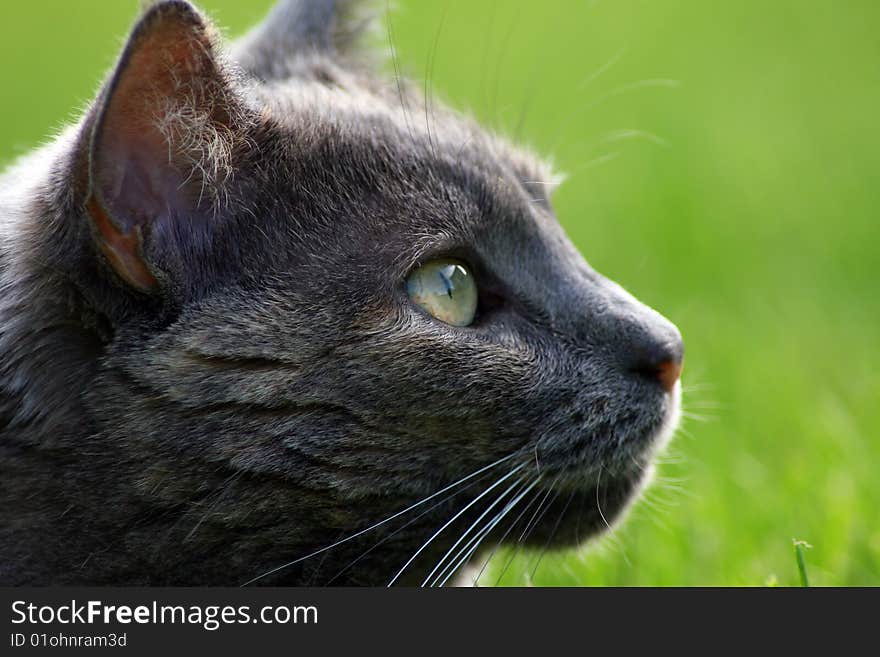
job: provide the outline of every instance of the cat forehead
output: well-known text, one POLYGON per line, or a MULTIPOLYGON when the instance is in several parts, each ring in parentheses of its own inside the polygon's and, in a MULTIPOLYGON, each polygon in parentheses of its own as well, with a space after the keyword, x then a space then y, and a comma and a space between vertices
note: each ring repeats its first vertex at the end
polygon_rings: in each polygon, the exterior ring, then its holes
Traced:
POLYGON ((436 157, 496 165, 510 172, 528 189, 535 189, 538 196, 548 198, 563 179, 548 160, 484 127, 473 118, 450 109, 435 98, 427 98, 408 80, 383 79, 346 70, 327 60, 314 60, 303 64, 302 73, 282 81, 256 84, 253 90, 265 118, 298 138, 305 130, 332 129, 335 133, 366 141, 405 144, 436 157))

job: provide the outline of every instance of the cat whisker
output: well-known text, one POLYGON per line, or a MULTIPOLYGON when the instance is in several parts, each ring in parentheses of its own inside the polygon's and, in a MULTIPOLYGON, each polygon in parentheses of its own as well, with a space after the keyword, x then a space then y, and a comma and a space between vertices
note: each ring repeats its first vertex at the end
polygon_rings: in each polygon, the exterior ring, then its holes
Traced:
MULTIPOLYGON (((438 583, 441 588, 447 583, 472 556, 479 548, 483 541, 491 532, 539 481, 536 479, 522 491, 512 500, 492 519, 488 525, 471 539, 468 544, 462 548, 450 564, 452 564, 451 568, 447 567, 448 572, 444 578, 438 583), (464 552, 464 556, 458 557, 464 552)), ((438 586, 437 579, 443 575, 443 572, 433 581, 432 586, 438 586)))
POLYGON ((717 419, 714 416, 698 414, 684 410, 681 410, 681 417, 689 419, 699 422, 708 422, 712 420, 717 419))
POLYGON ((687 463, 687 459, 680 454, 671 453, 667 453, 655 457, 654 460, 655 464, 660 465, 680 465, 687 463))
POLYGON ((432 152, 432 156, 436 157, 436 150, 434 144, 431 128, 430 121, 433 116, 433 94, 432 81, 440 37, 446 17, 448 6, 445 6, 436 31, 432 47, 429 54, 426 66, 426 72, 424 84, 424 102, 425 120, 428 142, 432 152))
POLYGON ((535 565, 531 571, 530 579, 533 579, 543 558, 556 534, 563 519, 574 497, 576 491, 572 489, 572 491, 563 507, 555 524, 537 559, 535 565))
POLYGON ((353 560, 329 580, 325 583, 328 586, 362 559, 379 547, 419 520, 456 496, 461 494, 472 488, 482 481, 487 475, 484 474, 458 490, 454 491, 427 508, 388 535, 380 540, 353 560))
POLYGON ((595 490, 595 496, 596 506, 599 513, 601 519, 606 527, 610 532, 611 526, 607 520, 601 507, 599 491, 600 491, 600 482, 601 478, 602 468, 600 467, 598 472, 595 490))
POLYGON ((520 512, 507 529, 493 548, 487 557, 484 561, 482 566, 473 579, 473 584, 476 586, 483 573, 500 547, 519 522, 525 515, 536 501, 540 498, 540 490, 520 512))
POLYGON ((660 508, 669 509, 675 508, 681 505, 681 498, 688 498, 693 499, 694 495, 680 488, 667 488, 666 486, 660 485, 650 490, 646 498, 653 504, 660 508))
MULTIPOLYGON (((313 586, 330 552, 329 551, 325 551, 318 562, 315 566, 313 571, 309 579, 308 586, 313 586)), ((340 532, 339 536, 341 539, 344 535, 344 532, 340 532)))
POLYGON ((403 89, 402 78, 399 61, 395 44, 393 24, 391 16, 390 0, 386 0, 386 31, 392 62, 395 81, 405 124, 412 140, 416 142, 415 135, 411 124, 409 115, 411 112, 403 89))
POLYGON ((595 108, 610 100, 635 90, 646 88, 678 88, 681 84, 679 80, 662 79, 646 79, 621 85, 575 108, 559 124, 552 151, 557 148, 564 132, 578 116, 595 108))
POLYGON ((501 571, 494 585, 497 586, 510 566, 520 549, 524 540, 528 538, 534 525, 542 519, 546 512, 558 496, 559 492, 554 491, 559 479, 558 475, 545 494, 517 541, 517 544, 501 571), (547 501, 552 492, 553 495, 548 506, 547 501))
POLYGON ((493 93, 491 102, 492 122, 496 127, 499 126, 498 111, 498 104, 497 104, 500 85, 502 66, 505 60, 508 46, 513 33, 516 27, 520 16, 519 9, 517 9, 506 32, 502 40, 498 57, 496 61, 494 75, 493 93))
POLYGON ((601 466, 597 475, 597 479, 595 491, 595 495, 596 507, 599 513, 600 517, 608 531, 606 535, 606 540, 610 541, 615 547, 619 549, 625 563, 632 568, 632 564, 625 550, 615 536, 614 531, 607 519, 601 506, 600 497, 600 485, 602 470, 601 466))
POLYGON ((692 408, 712 410, 723 410, 727 407, 725 405, 719 402, 711 401, 688 400, 688 402, 686 405, 688 409, 692 408))
POLYGON ((368 527, 331 544, 304 556, 277 567, 247 581, 241 586, 247 586, 264 578, 352 540, 388 523, 397 518, 464 483, 497 466, 515 457, 518 453, 512 453, 488 465, 483 467, 400 511, 368 527))
MULTIPOLYGON (((451 560, 447 561, 455 550, 492 510, 501 500, 506 495, 502 495, 482 513, 447 551, 424 580, 421 586, 426 586, 433 576, 430 586, 436 586, 439 581, 460 556, 464 552, 483 534, 485 527, 476 532, 451 560)), ((520 479, 519 483, 524 484, 514 494, 514 503, 520 499, 523 494, 529 492, 538 482, 538 477, 530 483, 524 483, 526 479, 520 479)), ((492 525, 494 518, 498 518, 512 502, 508 501, 503 510, 487 522, 486 526, 492 525)))
POLYGON ((558 481, 559 477, 558 475, 548 490, 547 490, 543 499, 523 531, 518 538, 517 543, 521 543, 529 537, 534 525, 539 523, 549 506, 545 507, 548 498, 553 491, 553 496, 550 501, 550 506, 553 503, 558 495, 558 491, 554 492, 555 486, 558 481))
POLYGON ((620 152, 616 151, 613 151, 596 157, 588 161, 582 165, 567 172, 567 175, 569 179, 580 173, 598 166, 600 166, 616 159, 620 156, 620 152))
MULTIPOLYGON (((461 535, 453 544, 425 578, 421 585, 422 587, 426 586, 428 582, 437 572, 459 544, 466 539, 470 533, 492 510, 496 506, 505 498, 512 488, 512 486, 500 494, 474 521, 461 535)), ((522 478, 514 484, 522 483, 522 478)))
POLYGON ((519 141, 522 135, 522 131, 532 102, 533 101, 539 80, 539 74, 541 71, 537 57, 533 62, 529 76, 524 97, 523 102, 520 108, 519 114, 512 133, 515 140, 519 141))
POLYGON ((715 386, 711 383, 688 383, 682 385, 682 392, 694 392, 708 390, 714 390, 715 386))
POLYGON ((649 131, 635 128, 620 128, 622 129, 610 130, 602 133, 589 139, 580 140, 570 144, 571 150, 590 152, 607 145, 630 141, 645 141, 660 147, 668 148, 670 144, 667 140, 660 136, 649 131))
POLYGON ((680 435, 685 437, 691 440, 695 440, 695 436, 683 423, 679 423, 675 431, 676 435, 680 435))
POLYGON ((673 505, 668 501, 652 494, 645 493, 638 503, 652 510, 652 515, 667 514, 673 505))
MULTIPOLYGON (((422 544, 410 558, 387 584, 388 587, 392 586, 400 577, 409 565, 450 525, 481 499, 498 486, 524 468, 526 464, 521 464, 499 479, 463 508, 435 532, 426 542, 422 544)), ((517 482, 512 486, 515 486, 517 482)))
POLYGON ((668 147, 670 142, 655 134, 645 130, 630 128, 624 128, 607 132, 601 135, 597 143, 602 144, 613 143, 630 140, 644 140, 659 146, 668 147))
POLYGON ((497 0, 491 5, 489 18, 484 33, 483 46, 481 55, 479 88, 481 92, 481 99, 483 108, 488 106, 488 99, 486 95, 486 90, 488 86, 487 79, 491 39, 493 33, 497 7, 497 0))
POLYGON ((617 64, 626 52, 626 48, 622 48, 613 55, 606 63, 601 66, 594 72, 581 81, 576 87, 576 91, 583 91, 591 84, 597 80, 603 75, 617 64))
POLYGON ((683 485, 687 483, 687 479, 683 478, 656 476, 655 481, 665 489, 681 492, 686 492, 683 485))
POLYGON ((217 487, 214 491, 215 499, 211 502, 198 521, 183 539, 183 542, 187 542, 193 537, 204 522, 221 501, 223 498, 223 493, 228 485, 239 479, 242 474, 242 470, 227 477, 217 487))

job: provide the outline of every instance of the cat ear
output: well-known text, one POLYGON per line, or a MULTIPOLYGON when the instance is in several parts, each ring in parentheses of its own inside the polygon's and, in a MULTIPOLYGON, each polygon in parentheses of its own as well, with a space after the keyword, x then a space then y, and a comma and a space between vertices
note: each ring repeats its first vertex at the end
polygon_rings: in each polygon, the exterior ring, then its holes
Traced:
POLYGON ((263 22, 237 42, 232 48, 232 58, 246 71, 263 81, 280 80, 290 77, 296 69, 296 56, 319 54, 333 58, 342 64, 354 67, 362 66, 371 58, 362 46, 365 36, 376 23, 375 13, 364 0, 280 0, 263 22))
POLYGON ((118 275, 135 289, 148 293, 158 287, 155 262, 150 262, 147 251, 176 254, 199 252, 210 240, 209 210, 231 172, 231 158, 241 137, 246 112, 215 54, 213 30, 187 1, 167 0, 153 4, 136 25, 108 85, 103 90, 93 115, 88 150, 89 187, 86 208, 99 248, 118 275))

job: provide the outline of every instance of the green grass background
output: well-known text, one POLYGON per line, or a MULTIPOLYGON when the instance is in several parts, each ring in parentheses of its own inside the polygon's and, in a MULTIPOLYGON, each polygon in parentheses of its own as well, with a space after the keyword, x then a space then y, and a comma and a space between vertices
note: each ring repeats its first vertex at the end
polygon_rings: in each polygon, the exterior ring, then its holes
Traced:
MULTIPOLYGON (((814 545, 805 555, 811 583, 822 585, 880 585, 880 301, 878 297, 880 180, 880 3, 868 0, 835 3, 785 0, 726 3, 696 0, 520 1, 408 0, 392 16, 401 67, 418 79, 429 73, 436 93, 549 155, 570 177, 555 198, 560 219, 591 264, 678 323, 687 343, 685 407, 690 414, 647 497, 614 535, 585 550, 545 555, 533 577, 536 554, 517 556, 503 583, 619 585, 797 585, 793 537, 814 545)), ((137 10, 134 0, 5 3, 0 16, 1 162, 5 163, 40 143, 88 102, 118 50, 137 10)), ((206 0, 202 3, 233 36, 264 14, 271 1, 206 0)))

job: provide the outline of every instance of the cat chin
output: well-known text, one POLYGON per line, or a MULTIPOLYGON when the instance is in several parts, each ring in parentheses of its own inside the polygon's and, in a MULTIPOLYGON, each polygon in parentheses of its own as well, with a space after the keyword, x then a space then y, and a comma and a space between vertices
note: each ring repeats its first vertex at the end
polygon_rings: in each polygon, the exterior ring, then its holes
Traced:
MULTIPOLYGON (((583 545, 601 534, 614 530, 626 515, 627 511, 653 476, 653 465, 628 475, 602 478, 597 484, 571 490, 561 490, 558 495, 550 495, 551 500, 540 513, 540 518, 522 539, 522 543, 531 548, 538 549, 564 550, 583 545)), ((519 533, 514 538, 514 542, 519 541, 519 533)))

